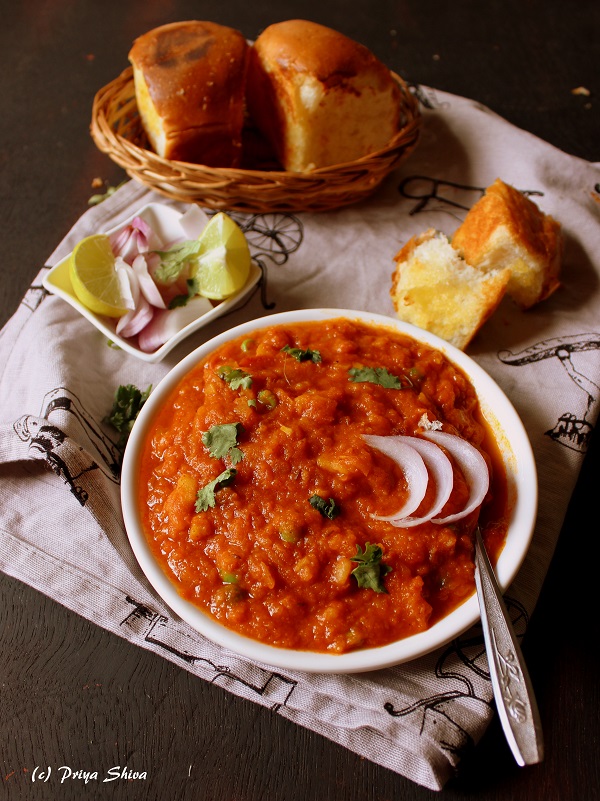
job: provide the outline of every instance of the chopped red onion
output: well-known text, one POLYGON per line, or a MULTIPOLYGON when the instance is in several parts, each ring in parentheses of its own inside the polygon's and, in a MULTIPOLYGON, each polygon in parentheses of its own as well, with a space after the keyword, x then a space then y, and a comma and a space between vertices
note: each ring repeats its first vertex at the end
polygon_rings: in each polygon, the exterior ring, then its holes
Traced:
POLYGON ((132 268, 138 279, 141 292, 145 299, 153 306, 160 309, 166 309, 166 304, 157 286, 149 273, 146 257, 143 253, 137 255, 132 264, 132 268))

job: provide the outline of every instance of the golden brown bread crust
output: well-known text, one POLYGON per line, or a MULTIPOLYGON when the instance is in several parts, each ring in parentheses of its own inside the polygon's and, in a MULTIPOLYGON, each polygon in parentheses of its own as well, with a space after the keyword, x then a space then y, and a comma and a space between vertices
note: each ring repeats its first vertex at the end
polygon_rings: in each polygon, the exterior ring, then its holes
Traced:
POLYGON ((507 292, 519 306, 525 309, 546 298, 558 288, 563 245, 560 225, 549 215, 543 214, 536 204, 513 187, 498 179, 486 191, 485 195, 470 210, 461 226, 455 232, 452 239, 453 244, 470 264, 480 269, 485 270, 509 267, 512 273, 507 292))
POLYGON ((306 72, 314 75, 321 82, 328 85, 336 85, 356 76, 363 71, 368 70, 377 82, 377 88, 382 89, 388 85, 390 78, 389 70, 363 45, 356 42, 337 31, 311 21, 295 19, 273 24, 265 29, 257 39, 254 45, 257 52, 277 62, 282 71, 306 72))
POLYGON ((384 147, 400 128, 402 111, 400 91, 389 69, 364 46, 329 28, 307 20, 290 20, 268 26, 258 37, 251 51, 247 87, 247 102, 252 119, 270 141, 284 169, 299 172, 354 160, 384 147))
POLYGON ((242 34, 236 30, 210 22, 192 20, 167 24, 149 31, 136 39, 129 53, 129 59, 133 66, 136 94, 141 117, 154 149, 165 158, 222 167, 238 166, 241 158, 241 138, 244 116, 244 90, 247 65, 248 45, 242 34))

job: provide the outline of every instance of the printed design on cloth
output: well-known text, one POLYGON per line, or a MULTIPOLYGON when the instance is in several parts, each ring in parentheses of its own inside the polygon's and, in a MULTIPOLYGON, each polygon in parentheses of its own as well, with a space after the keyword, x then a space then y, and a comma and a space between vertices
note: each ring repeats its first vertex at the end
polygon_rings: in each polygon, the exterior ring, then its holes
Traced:
POLYGON ((411 92, 415 97, 423 108, 428 110, 447 109, 451 107, 451 103, 446 100, 441 102, 436 91, 434 88, 414 83, 408 84, 408 86, 411 92))
POLYGON ((16 421, 12 427, 21 441, 28 444, 30 458, 43 460, 67 485, 72 493, 82 506, 89 500, 89 493, 81 480, 98 469, 111 481, 118 485, 120 474, 121 454, 116 445, 102 431, 90 413, 86 411, 77 395, 65 387, 57 387, 44 395, 40 416, 25 414, 16 421), (90 451, 97 455, 97 460, 90 455, 90 451))
MULTIPOLYGON (((241 212, 228 211, 227 215, 233 219, 241 228, 248 242, 253 257, 267 256, 274 264, 282 265, 286 262, 291 254, 298 250, 303 240, 304 232, 304 227, 302 222, 297 216, 281 212, 249 214, 241 212)), ((217 212, 208 212, 212 216, 217 212)))
POLYGON ((261 271, 262 275, 259 285, 261 296, 261 303, 264 309, 270 310, 274 308, 276 303, 268 300, 267 284, 268 280, 268 270, 265 258, 277 266, 282 266, 287 262, 290 255, 299 249, 304 237, 304 227, 302 221, 294 215, 276 212, 272 213, 259 213, 250 215, 233 210, 226 213, 239 225, 247 240, 253 258, 261 271))
MULTIPOLYGON (((424 212, 444 212, 461 220, 460 212, 467 211, 485 194, 486 188, 453 182, 432 176, 420 175, 409 175, 400 182, 397 189, 401 196, 407 199, 417 201, 409 212, 409 216, 424 212)), ((543 196, 543 192, 535 190, 520 190, 525 197, 543 196)))
POLYGON ((49 293, 41 284, 33 283, 28 288, 21 301, 21 305, 26 308, 31 312, 35 312, 42 302, 49 294, 49 293))
MULTIPOLYGON (((435 675, 443 688, 433 695, 416 701, 408 706, 397 708, 390 701, 384 704, 385 711, 393 717, 416 719, 420 735, 438 742, 442 750, 458 757, 475 743, 469 731, 457 721, 465 717, 465 710, 469 710, 472 716, 484 718, 492 702, 481 695, 478 686, 488 687, 491 682, 483 636, 480 625, 476 625, 465 635, 456 639, 442 652, 435 666, 435 675), (461 709, 455 708, 458 703, 461 709)), ((517 636, 522 637, 527 627, 528 615, 524 606, 513 598, 504 597, 517 636)))
POLYGON ((570 335, 541 341, 516 353, 507 350, 499 351, 498 358, 505 364, 517 367, 534 364, 546 360, 553 360, 580 391, 577 396, 580 400, 579 408, 575 411, 565 412, 561 414, 554 428, 545 432, 553 440, 570 449, 584 453, 588 447, 594 427, 588 418, 596 402, 600 397, 600 387, 582 371, 583 366, 574 364, 573 356, 578 362, 576 355, 600 349, 600 333, 570 335))
POLYGON ((195 639, 179 630, 166 616, 151 609, 146 605, 126 596, 126 602, 133 607, 130 613, 121 621, 120 626, 138 638, 163 649, 176 656, 188 664, 192 664, 206 674, 204 678, 217 685, 226 687, 232 683, 239 683, 268 703, 269 708, 276 712, 288 702, 298 682, 275 672, 261 668, 250 663, 245 664, 244 675, 234 672, 227 665, 217 664, 202 654, 202 638, 195 639))

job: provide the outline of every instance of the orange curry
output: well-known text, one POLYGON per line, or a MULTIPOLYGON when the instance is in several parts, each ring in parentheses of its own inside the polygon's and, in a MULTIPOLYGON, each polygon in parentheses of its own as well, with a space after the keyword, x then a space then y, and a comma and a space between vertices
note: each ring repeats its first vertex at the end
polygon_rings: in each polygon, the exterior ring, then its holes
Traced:
MULTIPOLYGON (((480 414, 475 390, 463 373, 438 351, 392 330, 340 318, 321 322, 271 326, 222 345, 187 374, 153 420, 143 453, 139 492, 145 532, 156 558, 181 595, 229 628, 273 646, 334 653, 387 644, 428 628, 474 592, 473 532, 478 519, 492 555, 497 557, 506 536, 506 479, 493 439, 480 414), (396 512, 406 492, 405 476, 396 461, 367 445, 363 435, 417 434, 424 415, 473 444, 483 453, 490 468, 490 489, 482 508, 453 524, 426 523, 404 529, 374 518, 396 512)), ((456 465, 454 484, 444 515, 463 507, 469 488, 456 465)))

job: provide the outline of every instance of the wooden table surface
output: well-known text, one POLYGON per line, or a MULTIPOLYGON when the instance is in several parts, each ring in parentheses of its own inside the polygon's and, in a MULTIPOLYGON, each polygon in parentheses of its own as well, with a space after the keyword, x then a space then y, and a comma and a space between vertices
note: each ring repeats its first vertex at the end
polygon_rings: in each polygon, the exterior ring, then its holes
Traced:
MULTIPOLYGON (((1 239, 0 307, 2 324, 9 318, 39 268, 86 208, 96 176, 115 186, 125 175, 96 149, 88 133, 92 95, 125 67, 128 48, 137 34, 168 21, 193 18, 212 20, 234 26, 251 39, 272 21, 301 16, 329 25, 364 43, 405 79, 476 99, 511 121, 573 155, 595 162, 600 158, 600 4, 591 0, 569 3, 552 0, 359 0, 258 2, 189 0, 2 0, 1 57, 0 221, 1 239)), ((0 574, 0 799, 142 798, 214 801, 421 801, 439 796, 263 709, 196 678, 172 664, 98 628, 16 580, 0 574), (128 762, 149 773, 147 781, 61 786, 30 782, 36 765, 66 765, 91 771, 128 762)), ((598 665, 591 653, 598 638, 597 590, 598 568, 584 552, 597 537, 597 525, 588 523, 598 489, 598 439, 595 435, 542 594, 523 645, 541 711, 546 743, 546 760, 536 767, 517 768, 496 721, 441 794, 446 799, 533 801, 593 801, 600 798, 598 665)))

